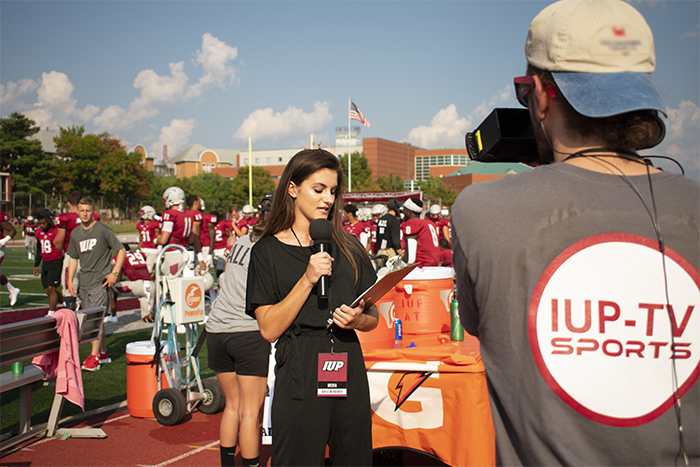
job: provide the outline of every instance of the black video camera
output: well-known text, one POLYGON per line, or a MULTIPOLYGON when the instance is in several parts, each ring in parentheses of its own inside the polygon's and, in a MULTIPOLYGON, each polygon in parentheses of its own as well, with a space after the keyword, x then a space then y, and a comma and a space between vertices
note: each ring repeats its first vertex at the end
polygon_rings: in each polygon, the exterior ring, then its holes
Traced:
POLYGON ((519 162, 536 165, 542 163, 538 150, 528 109, 495 108, 477 128, 474 132, 467 133, 465 138, 466 146, 470 159, 481 162, 519 162))

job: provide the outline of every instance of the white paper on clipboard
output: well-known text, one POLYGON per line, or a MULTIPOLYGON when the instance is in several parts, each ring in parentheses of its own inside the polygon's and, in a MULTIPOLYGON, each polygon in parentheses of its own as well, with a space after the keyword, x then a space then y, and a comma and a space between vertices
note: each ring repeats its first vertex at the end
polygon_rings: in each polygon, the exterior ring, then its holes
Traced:
POLYGON ((387 293, 392 289, 407 275, 419 265, 416 263, 396 271, 388 273, 358 297, 351 306, 352 309, 359 305, 360 301, 364 299, 365 303, 365 309, 367 309, 375 304, 387 293))

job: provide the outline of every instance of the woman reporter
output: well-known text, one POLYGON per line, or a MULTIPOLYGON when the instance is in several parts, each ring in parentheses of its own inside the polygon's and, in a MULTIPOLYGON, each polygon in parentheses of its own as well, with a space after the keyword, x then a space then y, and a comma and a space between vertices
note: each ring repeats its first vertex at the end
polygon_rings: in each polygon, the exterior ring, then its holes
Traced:
POLYGON ((376 277, 368 256, 356 238, 343 230, 340 224, 343 172, 337 157, 321 148, 300 151, 290 161, 283 172, 268 221, 251 253, 248 278, 247 313, 256 317, 263 337, 271 343, 278 339, 276 357, 276 387, 272 410, 273 437, 272 465, 324 465, 326 444, 333 465, 372 465, 371 412, 368 385, 362 352, 355 330, 370 331, 377 326, 377 307, 364 310, 364 301, 354 308, 349 307, 358 296, 375 282, 376 277), (327 219, 333 228, 329 251, 316 251, 308 228, 315 219, 327 219), (337 380, 330 384, 324 380, 322 368, 340 368, 347 370, 346 380, 337 380), (327 299, 318 296, 316 284, 323 275, 330 276, 327 299))

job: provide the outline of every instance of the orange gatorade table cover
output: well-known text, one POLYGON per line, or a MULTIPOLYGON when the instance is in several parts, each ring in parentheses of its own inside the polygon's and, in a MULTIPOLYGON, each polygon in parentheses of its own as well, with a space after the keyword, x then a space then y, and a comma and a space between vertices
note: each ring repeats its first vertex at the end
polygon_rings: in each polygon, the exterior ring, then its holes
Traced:
POLYGON ((495 438, 490 409, 485 371, 481 358, 478 339, 465 335, 464 341, 454 343, 445 333, 419 336, 404 336, 405 340, 399 341, 395 348, 364 351, 371 396, 374 449, 397 447, 409 448, 432 454, 449 466, 495 466, 495 438))

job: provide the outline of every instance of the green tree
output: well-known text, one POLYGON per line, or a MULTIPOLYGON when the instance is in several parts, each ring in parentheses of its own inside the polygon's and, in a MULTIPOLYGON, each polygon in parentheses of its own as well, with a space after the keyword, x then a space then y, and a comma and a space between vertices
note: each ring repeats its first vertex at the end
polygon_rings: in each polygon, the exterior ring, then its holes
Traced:
POLYGON ((377 177, 376 183, 378 191, 404 191, 404 181, 400 177, 390 173, 387 177, 381 176, 377 177))
POLYGON ((204 200, 208 211, 216 209, 220 211, 227 209, 231 199, 234 184, 232 180, 228 180, 219 174, 208 173, 204 173, 188 178, 189 190, 185 190, 187 194, 195 194, 204 200))
POLYGON ((148 172, 141 162, 141 155, 134 152, 127 153, 116 138, 107 137, 102 140, 105 151, 99 173, 101 179, 100 186, 100 194, 110 199, 128 198, 133 199, 141 199, 148 195, 150 183, 148 172))
POLYGON ((100 181, 98 173, 102 159, 100 151, 100 142, 97 135, 85 134, 84 127, 80 127, 60 128, 60 133, 55 139, 57 155, 62 161, 58 169, 57 186, 62 193, 67 193, 73 190, 78 190, 85 196, 100 197, 100 181))
POLYGON ((0 119, 0 160, 2 165, 6 165, 8 171, 12 174, 13 186, 13 191, 17 193, 52 193, 55 181, 55 162, 51 156, 47 156, 38 140, 30 138, 41 130, 35 126, 35 122, 18 113, 12 113, 9 117, 0 119))
MULTIPOLYGON (((239 204, 239 208, 248 203, 249 199, 249 187, 248 166, 239 167, 238 173, 232 182, 231 199, 233 203, 239 204)), ((253 201, 261 200, 267 193, 275 188, 275 184, 270 177, 270 172, 258 166, 253 166, 252 176, 253 188, 253 201)))
MULTIPOLYGON (((351 182, 353 191, 364 191, 373 190, 374 186, 374 182, 372 179, 372 169, 369 167, 367 159, 359 152, 352 152, 351 162, 352 178, 351 182)), ((344 174, 345 180, 343 188, 345 190, 347 186, 348 168, 348 158, 346 153, 339 158, 344 174)))
POLYGON ((127 153, 119 140, 105 133, 99 135, 85 134, 84 127, 60 128, 59 136, 55 138, 57 157, 61 160, 57 172, 57 187, 63 194, 75 189, 87 196, 102 197, 109 203, 119 204, 120 200, 147 197, 151 179, 141 161, 140 156, 136 153, 127 153))
POLYGON ((159 213, 162 209, 162 196, 166 189, 173 186, 180 187, 186 193, 190 192, 189 180, 179 178, 174 175, 170 175, 166 177, 162 177, 152 176, 150 190, 146 200, 146 204, 151 204, 159 213))
POLYGON ((432 175, 427 181, 422 181, 418 182, 420 188, 428 204, 434 204, 441 203, 441 205, 451 206, 454 202, 458 193, 456 190, 444 184, 440 178, 432 175))

